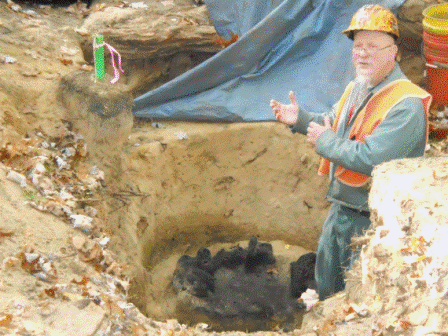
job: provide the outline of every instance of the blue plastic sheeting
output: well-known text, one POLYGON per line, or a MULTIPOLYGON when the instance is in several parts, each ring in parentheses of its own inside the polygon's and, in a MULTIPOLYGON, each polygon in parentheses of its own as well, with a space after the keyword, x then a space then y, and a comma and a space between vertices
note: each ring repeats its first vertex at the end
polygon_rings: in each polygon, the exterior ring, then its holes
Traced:
MULTIPOLYGON (((345 87, 355 74, 351 59, 351 41, 341 32, 348 27, 352 16, 360 7, 371 2, 362 0, 206 0, 205 2, 212 22, 219 34, 228 40, 232 32, 241 37, 234 43, 199 65, 171 81, 135 99, 134 113, 138 117, 146 118, 200 121, 262 121, 275 120, 268 102, 273 99, 288 103, 288 91, 293 90, 301 106, 306 110, 321 113, 328 110, 339 98, 345 87)), ((405 0, 388 0, 376 2, 390 8, 394 13, 405 0)))

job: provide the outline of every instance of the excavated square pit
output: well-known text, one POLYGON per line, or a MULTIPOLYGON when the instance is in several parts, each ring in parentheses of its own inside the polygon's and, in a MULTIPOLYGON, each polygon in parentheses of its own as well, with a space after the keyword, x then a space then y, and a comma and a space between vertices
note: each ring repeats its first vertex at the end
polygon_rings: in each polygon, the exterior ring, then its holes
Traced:
MULTIPOLYGON (((298 247, 292 247, 282 241, 260 242, 255 236, 248 241, 244 241, 234 244, 216 244, 209 247, 200 247, 194 256, 184 254, 174 260, 173 256, 161 260, 161 264, 151 267, 151 273, 156 276, 165 277, 165 282, 158 286, 165 288, 159 293, 159 303, 152 302, 152 308, 159 304, 161 309, 171 312, 180 323, 191 325, 198 323, 207 323, 212 330, 217 331, 237 330, 246 331, 271 330, 276 327, 285 330, 296 329, 300 327, 305 306, 298 297, 308 288, 315 288, 314 274, 315 256, 313 252, 306 253, 298 247), (165 271, 165 276, 162 275, 161 270, 165 271)), ((149 295, 154 297, 156 292, 149 295)))
MULTIPOLYGON (((130 97, 119 90, 111 91, 100 83, 91 86, 90 75, 75 73, 60 80, 59 97, 66 111, 66 117, 75 129, 83 131, 92 160, 103 162, 109 191, 130 191, 126 199, 109 198, 103 205, 108 230, 115 232, 114 249, 129 266, 128 277, 132 279, 129 298, 145 315, 157 320, 177 319, 186 323, 209 320, 213 329, 235 329, 248 330, 269 329, 276 320, 286 321, 295 307, 288 296, 290 264, 300 256, 314 249, 328 204, 324 199, 326 181, 316 174, 319 158, 302 137, 297 137, 282 125, 275 123, 206 124, 202 123, 164 123, 163 128, 141 123, 133 126, 130 97), (188 307, 172 285, 175 268, 182 255, 195 255, 203 245, 215 256, 223 247, 230 252, 232 245, 239 244, 244 249, 248 239, 255 235, 272 244, 277 266, 268 272, 269 265, 261 272, 265 301, 256 302, 255 307, 239 309, 236 303, 250 300, 240 295, 240 299, 216 302, 214 313, 188 307), (226 302, 233 305, 226 314, 231 324, 216 323, 217 310, 226 302), (264 308, 272 293, 284 300, 270 308, 264 308), (253 324, 235 322, 236 319, 246 320, 246 315, 250 316, 253 324), (232 310, 240 313, 244 317, 233 318, 232 310), (120 150, 110 151, 111 146, 120 150), (270 288, 273 283, 278 287, 270 288)), ((215 292, 229 293, 228 286, 256 288, 253 283, 258 277, 240 265, 233 268, 224 267, 215 272, 215 292), (242 273, 248 277, 241 279, 242 273)))
MULTIPOLYGON (((257 124, 202 125, 182 123, 155 129, 143 127, 129 138, 129 144, 138 143, 130 151, 131 155, 125 164, 134 167, 145 166, 144 170, 127 170, 125 175, 138 185, 138 190, 146 191, 152 195, 140 203, 132 204, 130 211, 118 218, 117 222, 124 223, 130 251, 135 251, 136 270, 129 298, 146 315, 157 320, 177 319, 186 325, 204 321, 214 330, 269 330, 279 324, 287 326, 299 323, 302 312, 294 308, 294 302, 288 302, 290 289, 290 264, 304 254, 314 250, 320 228, 327 210, 327 204, 324 198, 326 181, 315 174, 320 159, 315 156, 302 138, 293 138, 289 130, 274 124, 261 123, 257 124), (229 251, 237 244, 246 249, 249 239, 254 236, 272 245, 278 271, 273 268, 265 282, 267 288, 273 281, 280 287, 273 291, 283 298, 274 308, 240 309, 235 305, 228 310, 242 311, 242 317, 223 318, 217 311, 220 304, 215 302, 215 312, 189 307, 188 300, 178 295, 172 284, 177 262, 184 255, 195 256, 201 247, 206 247, 214 257, 222 248, 229 251), (179 140, 173 135, 185 130, 190 138, 179 140)), ((231 270, 223 268, 214 274, 218 292, 220 283, 235 283, 237 275, 231 270)), ((241 280, 241 286, 252 287, 250 279, 241 280)), ((258 301, 257 306, 267 305, 258 301)), ((250 299, 238 299, 236 303, 250 299)))

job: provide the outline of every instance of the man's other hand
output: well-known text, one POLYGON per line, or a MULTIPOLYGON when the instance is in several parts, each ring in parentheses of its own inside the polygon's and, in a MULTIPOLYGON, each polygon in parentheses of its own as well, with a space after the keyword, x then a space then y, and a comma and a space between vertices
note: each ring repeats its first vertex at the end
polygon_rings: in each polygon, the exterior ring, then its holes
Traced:
POLYGON ((275 100, 270 100, 270 106, 274 113, 276 119, 280 122, 288 125, 292 125, 296 122, 298 117, 299 107, 294 92, 290 90, 289 95, 290 104, 286 105, 279 102, 275 100))
POLYGON ((318 138, 322 133, 329 129, 331 129, 331 125, 329 117, 325 117, 324 122, 324 126, 314 122, 310 122, 308 127, 307 130, 307 141, 313 145, 314 146, 315 145, 318 138))

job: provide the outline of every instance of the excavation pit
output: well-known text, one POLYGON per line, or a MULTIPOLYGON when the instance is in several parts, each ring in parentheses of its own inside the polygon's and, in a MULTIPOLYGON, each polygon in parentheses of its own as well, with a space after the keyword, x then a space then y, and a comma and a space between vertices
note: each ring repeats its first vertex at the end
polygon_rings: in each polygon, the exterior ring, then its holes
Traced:
MULTIPOLYGON (((300 295, 299 286, 292 284, 291 277, 291 263, 296 263, 301 255, 306 255, 310 251, 301 247, 288 244, 281 240, 266 242, 253 237, 249 240, 227 240, 227 242, 216 242, 208 241, 208 245, 203 245, 198 241, 192 240, 189 245, 179 241, 177 246, 171 239, 171 247, 162 242, 163 248, 154 244, 155 251, 148 251, 150 256, 143 276, 136 280, 130 291, 130 296, 136 299, 135 303, 146 316, 163 320, 176 318, 180 323, 193 326, 198 323, 207 323, 210 330, 219 331, 237 330, 244 331, 271 330, 276 327, 289 330, 300 328, 305 306, 297 300, 300 295)), ((209 238, 215 236, 209 232, 209 238)))
MULTIPOLYGON (((122 119, 128 120, 130 112, 126 107, 121 113, 104 113, 100 115, 91 112, 80 94, 75 95, 65 94, 64 98, 68 119, 72 122, 74 130, 83 130, 94 161, 104 163, 99 166, 105 172, 107 188, 110 192, 125 196, 120 198, 110 197, 103 204, 105 229, 115 232, 110 246, 128 266, 131 283, 128 300, 136 305, 143 314, 157 321, 176 319, 185 324, 205 322, 214 330, 238 329, 243 330, 269 330, 280 323, 287 328, 300 320, 300 316, 288 315, 293 309, 289 303, 265 320, 254 318, 250 325, 245 318, 240 322, 233 318, 228 321, 217 321, 206 314, 191 313, 179 299, 172 284, 177 262, 184 255, 195 256, 200 247, 206 247, 214 255, 223 248, 227 250, 236 245, 246 248, 251 237, 256 236, 262 241, 272 244, 276 260, 280 275, 285 272, 276 296, 288 297, 290 264, 304 254, 314 250, 328 207, 328 202, 324 200, 326 180, 316 174, 319 158, 303 137, 292 134, 289 129, 276 123, 251 123, 217 124, 177 122, 149 123, 134 123, 132 129, 122 119), (85 122, 86 118, 77 117, 81 110, 94 122, 85 122), (112 145, 120 150, 110 151, 112 145)), ((61 93, 71 92, 69 86, 63 85, 61 93)), ((100 96, 91 98, 100 100, 100 96)))

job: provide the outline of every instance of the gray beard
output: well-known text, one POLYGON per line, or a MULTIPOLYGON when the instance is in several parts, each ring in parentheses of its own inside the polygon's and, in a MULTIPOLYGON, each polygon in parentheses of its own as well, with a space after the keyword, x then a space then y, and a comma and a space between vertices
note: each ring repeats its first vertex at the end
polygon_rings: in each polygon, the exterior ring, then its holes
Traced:
POLYGON ((357 91, 356 100, 356 108, 358 108, 362 103, 366 97, 368 93, 368 89, 370 86, 370 78, 366 76, 357 74, 358 75, 355 80, 355 87, 357 91))
POLYGON ((361 86, 368 87, 370 86, 370 77, 364 75, 358 74, 355 80, 355 82, 356 84, 361 86))

